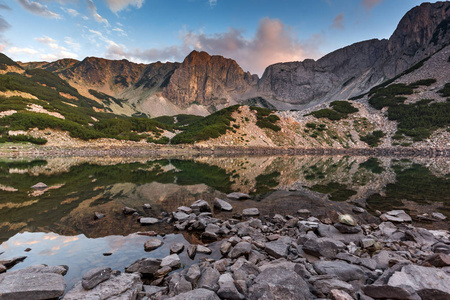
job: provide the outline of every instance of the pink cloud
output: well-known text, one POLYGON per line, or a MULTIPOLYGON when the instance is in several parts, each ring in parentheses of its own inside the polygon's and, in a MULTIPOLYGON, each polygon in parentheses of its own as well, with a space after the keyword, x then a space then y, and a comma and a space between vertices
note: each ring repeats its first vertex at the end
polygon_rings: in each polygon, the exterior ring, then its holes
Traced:
POLYGON ((365 8, 365 9, 369 11, 370 10, 375 6, 381 3, 384 0, 362 0, 362 4, 365 8))

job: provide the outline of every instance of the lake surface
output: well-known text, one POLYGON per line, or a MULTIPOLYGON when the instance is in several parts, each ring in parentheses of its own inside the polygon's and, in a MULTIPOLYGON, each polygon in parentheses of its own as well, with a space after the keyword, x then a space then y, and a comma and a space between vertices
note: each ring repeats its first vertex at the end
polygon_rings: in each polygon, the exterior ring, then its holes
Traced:
MULTIPOLYGON (((272 156, 268 157, 210 157, 159 159, 136 157, 63 157, 32 159, 0 159, 0 260, 26 255, 28 259, 12 268, 17 269, 40 263, 51 265, 65 264, 69 266, 69 271, 65 278, 70 288, 89 268, 106 265, 121 270, 143 256, 161 258, 169 254, 171 243, 201 243, 197 235, 186 232, 176 232, 170 224, 164 223, 144 227, 139 224, 136 217, 123 215, 122 210, 124 206, 136 208, 141 216, 161 217, 162 212, 171 212, 181 205, 189 205, 200 198, 212 202, 216 196, 226 200, 226 194, 235 191, 249 193, 253 198, 245 201, 229 201, 233 206, 233 212, 212 211, 216 218, 228 218, 248 207, 258 207, 262 215, 287 214, 295 215, 297 210, 306 208, 319 217, 332 213, 351 211, 353 201, 367 206, 368 212, 374 214, 376 210, 385 211, 398 208, 404 209, 414 217, 423 213, 440 212, 450 218, 450 162, 446 157, 401 159, 381 157, 315 156, 272 156), (143 246, 148 237, 136 233, 153 230, 164 243, 162 247, 150 252, 145 252, 143 246), (30 187, 39 182, 43 182, 49 187, 44 190, 35 190, 30 187), (94 212, 104 213, 106 217, 94 221, 94 212), (151 204, 152 209, 144 209, 143 204, 151 204), (109 257, 102 253, 113 253, 109 257)), ((422 227, 449 229, 449 222, 420 223, 422 227)), ((182 264, 188 265, 194 262, 182 253, 182 264)))

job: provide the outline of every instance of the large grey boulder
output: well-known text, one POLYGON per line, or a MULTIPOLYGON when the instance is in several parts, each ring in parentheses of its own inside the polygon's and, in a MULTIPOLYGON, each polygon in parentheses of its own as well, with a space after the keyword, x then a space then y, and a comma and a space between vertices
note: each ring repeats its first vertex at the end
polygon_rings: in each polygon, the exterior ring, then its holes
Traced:
POLYGON ((326 237, 347 244, 351 242, 358 243, 361 239, 365 238, 364 234, 362 232, 350 234, 346 234, 342 233, 332 225, 319 224, 318 228, 318 232, 321 238, 322 237, 326 237))
POLYGON ((57 298, 63 295, 66 287, 65 281, 62 275, 54 272, 34 272, 30 267, 25 269, 2 274, 0 278, 0 300, 21 300, 26 299, 32 300, 57 298))
POLYGON ((251 246, 251 244, 247 242, 239 242, 236 246, 235 245, 231 251, 230 250, 229 257, 232 258, 237 258, 243 255, 249 255, 252 249, 251 246))
POLYGON ((178 273, 174 273, 170 278, 169 287, 169 296, 172 296, 191 291, 192 289, 192 284, 188 281, 183 276, 178 273))
POLYGON ((219 289, 217 292, 218 296, 222 299, 239 300, 241 300, 245 298, 237 289, 234 283, 234 279, 230 273, 225 273, 220 276, 219 281, 219 289))
POLYGON ((145 242, 144 247, 145 251, 151 251, 160 247, 163 243, 162 241, 156 238, 152 238, 145 242))
POLYGON ((199 288, 191 291, 180 294, 174 297, 168 298, 168 300, 216 300, 220 300, 220 298, 212 291, 203 288, 199 288))
POLYGON ((335 258, 338 252, 346 247, 344 243, 328 238, 318 238, 316 239, 310 239, 305 242, 302 246, 303 251, 308 254, 318 257, 335 258))
POLYGON ((154 275, 158 270, 161 264, 161 260, 157 259, 149 258, 143 258, 136 261, 132 264, 129 267, 125 268, 125 272, 130 273, 136 273, 136 272, 140 273, 144 275, 154 275))
POLYGON ((262 271, 254 280, 254 284, 249 289, 247 299, 254 300, 277 300, 296 299, 300 300, 307 299, 311 299, 311 295, 307 283, 293 270, 280 266, 275 266, 277 267, 268 268, 262 271))
POLYGON ((82 299, 91 300, 107 300, 114 299, 118 300, 125 299, 133 300, 137 299, 138 294, 142 291, 142 282, 138 273, 128 274, 123 273, 117 276, 111 276, 111 278, 99 284, 92 289, 86 291, 83 287, 80 281, 64 296, 63 300, 77 300, 82 299))
POLYGON ((348 263, 343 261, 317 261, 312 264, 317 273, 323 275, 334 275, 339 279, 346 282, 356 280, 360 281, 365 282, 366 276, 365 272, 359 267, 348 263))
POLYGON ((100 283, 107 280, 111 277, 111 272, 112 272, 111 268, 107 267, 98 267, 88 271, 88 272, 83 275, 82 280, 82 287, 87 290, 89 290, 93 288, 99 284, 100 283))

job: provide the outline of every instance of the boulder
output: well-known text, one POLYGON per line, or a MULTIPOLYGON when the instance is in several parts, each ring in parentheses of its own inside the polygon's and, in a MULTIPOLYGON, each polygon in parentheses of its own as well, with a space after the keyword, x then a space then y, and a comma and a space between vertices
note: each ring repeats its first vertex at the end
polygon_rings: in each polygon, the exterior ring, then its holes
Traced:
POLYGON ((140 224, 145 225, 153 225, 158 223, 159 221, 158 219, 150 217, 144 217, 139 219, 140 224))
POLYGON ((237 258, 243 255, 249 255, 252 249, 251 246, 251 244, 247 242, 241 242, 237 244, 233 248, 229 253, 229 257, 233 259, 236 258, 237 258))
POLYGON ((196 200, 190 207, 194 210, 198 210, 200 212, 211 212, 211 208, 209 204, 204 200, 196 200))
POLYGON ((211 254, 212 252, 213 251, 209 248, 205 246, 201 245, 197 245, 196 250, 199 253, 207 254, 211 254))
POLYGON ((181 261, 178 255, 177 254, 173 254, 168 256, 167 256, 162 259, 161 264, 160 266, 163 267, 167 266, 173 268, 171 269, 176 269, 180 267, 181 263, 181 261))
POLYGON ((300 300, 312 298, 307 284, 295 271, 281 266, 276 266, 274 267, 265 269, 254 279, 254 283, 249 289, 247 299, 251 300, 264 299, 277 299, 281 300, 292 299, 296 299, 300 300))
POLYGON ((220 273, 216 270, 210 267, 205 267, 207 268, 204 268, 198 281, 197 286, 199 288, 203 288, 211 290, 216 292, 219 288, 218 282, 220 275, 220 273))
POLYGON ((177 211, 183 212, 187 214, 189 214, 193 212, 193 209, 189 207, 185 206, 181 206, 177 208, 177 211))
POLYGON ((314 280, 314 286, 319 295, 323 297, 330 294, 332 290, 342 290, 352 295, 354 295, 354 290, 352 285, 348 283, 338 279, 328 276, 324 275, 325 278, 320 278, 316 280, 314 280))
POLYGON ((410 222, 412 221, 411 217, 407 214, 406 214, 404 210, 393 210, 385 213, 380 216, 380 219, 386 222, 387 221, 400 223, 405 222, 410 222))
POLYGON ((107 267, 98 267, 88 271, 88 272, 83 275, 82 280, 82 287, 87 290, 89 290, 93 288, 99 284, 100 283, 107 280, 111 277, 111 272, 112 272, 111 268, 107 267))
POLYGON ((190 266, 185 276, 186 280, 188 280, 191 284, 195 286, 197 282, 201 275, 201 272, 199 267, 197 264, 190 266))
POLYGON ((48 188, 48 187, 45 183, 41 182, 38 183, 30 187, 34 189, 40 190, 48 188))
POLYGON ((155 274, 158 270, 161 264, 161 260, 152 258, 143 258, 136 261, 125 269, 125 272, 130 273, 136 273, 136 272, 140 273, 144 275, 151 275, 155 274))
POLYGON ((357 233, 361 231, 361 227, 359 226, 352 226, 340 223, 337 223, 333 226, 340 232, 346 234, 352 234, 357 233))
POLYGON ((168 298, 168 300, 220 300, 220 298, 212 291, 203 288, 199 288, 188 292, 180 294, 174 297, 168 298))
POLYGON ((321 238, 322 237, 327 237, 337 241, 343 242, 343 243, 347 244, 351 242, 357 243, 363 238, 365 238, 365 235, 361 232, 353 234, 344 234, 338 231, 335 227, 331 225, 319 224, 318 227, 318 232, 321 238))
POLYGON ((98 220, 104 218, 105 216, 105 215, 99 212, 94 212, 94 220, 98 220))
POLYGON ((232 211, 233 208, 231 204, 221 199, 217 198, 215 198, 214 203, 214 207, 215 207, 222 210, 227 211, 232 211))
POLYGON ((365 272, 359 267, 348 263, 343 261, 317 261, 312 264, 317 273, 323 275, 334 275, 339 279, 346 282, 355 280, 358 281, 362 280, 363 284, 365 282, 366 276, 365 272))
POLYGON ((425 262, 426 262, 436 267, 443 267, 450 266, 450 255, 443 253, 435 253, 426 257, 425 262))
POLYGON ((259 208, 247 208, 242 211, 242 215, 245 216, 258 216, 260 213, 258 209, 259 208))
POLYGON ((447 217, 441 213, 437 212, 435 212, 431 214, 432 217, 438 220, 443 221, 447 219, 447 217))
POLYGON ((234 192, 229 194, 228 193, 227 198, 235 200, 243 200, 252 198, 247 194, 238 192, 234 192))
POLYGON ((221 299, 240 300, 245 299, 244 295, 241 294, 237 289, 234 283, 234 279, 230 273, 226 273, 226 274, 221 275, 219 279, 219 291, 218 289, 217 294, 221 299))
POLYGON ((3 274, 0 278, 0 300, 17 300, 28 299, 32 300, 36 299, 48 299, 57 298, 63 295, 66 287, 66 284, 63 275, 48 268, 38 266, 37 268, 33 267, 29 267, 25 269, 10 272, 3 274))
POLYGON ((318 257, 335 258, 339 251, 345 248, 345 244, 341 242, 328 238, 315 238, 311 239, 308 239, 302 246, 303 251, 308 254, 318 257))
POLYGON ((270 255, 275 258, 287 257, 289 245, 284 242, 285 241, 280 240, 276 240, 276 241, 269 242, 265 244, 265 251, 270 255))
POLYGON ((180 211, 176 211, 178 212, 173 212, 172 214, 175 220, 182 222, 186 221, 189 217, 189 215, 184 212, 180 211))
POLYGON ((128 274, 122 273, 117 276, 111 276, 110 279, 99 284, 92 289, 86 290, 82 287, 82 283, 78 282, 64 297, 63 300, 95 299, 103 300, 110 299, 137 299, 139 293, 142 289, 142 283, 139 274, 128 274))
POLYGON ((173 245, 170 248, 170 253, 174 253, 177 254, 181 253, 184 249, 185 245, 181 243, 177 243, 173 245))
POLYGON ((187 247, 187 252, 188 256, 192 259, 194 259, 195 256, 197 251, 197 245, 194 245, 192 244, 187 247))
POLYGON ((174 273, 170 278, 169 285, 169 295, 175 295, 191 291, 192 289, 192 284, 188 281, 183 276, 178 273, 174 273))
POLYGON ((163 243, 162 241, 156 238, 152 238, 145 242, 144 247, 145 251, 151 251, 160 247, 163 243))

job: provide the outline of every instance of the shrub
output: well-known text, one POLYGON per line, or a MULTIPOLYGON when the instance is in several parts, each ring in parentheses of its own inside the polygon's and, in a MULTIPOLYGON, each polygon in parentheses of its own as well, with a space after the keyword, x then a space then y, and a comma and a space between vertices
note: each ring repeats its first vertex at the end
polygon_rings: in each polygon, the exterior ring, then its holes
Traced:
POLYGON ((446 83, 443 89, 439 90, 439 93, 443 94, 442 95, 442 97, 449 97, 450 95, 450 83, 446 83))
POLYGON ((317 128, 316 127, 316 124, 314 123, 306 123, 306 127, 313 129, 317 128))
POLYGON ((29 142, 35 144, 42 145, 47 143, 48 142, 47 139, 43 138, 37 138, 27 135, 15 135, 11 136, 3 136, 0 142, 29 142))
POLYGON ((336 111, 329 109, 320 109, 320 110, 312 112, 308 115, 312 115, 317 118, 326 118, 333 121, 336 120, 341 120, 344 116, 344 115, 336 111))
POLYGON ((361 141, 362 141, 366 142, 369 146, 374 147, 378 146, 379 143, 381 138, 385 136, 385 134, 383 131, 379 130, 375 131, 371 132, 373 133, 368 134, 365 136, 360 136, 361 141))
POLYGON ((355 113, 359 111, 358 109, 354 107, 347 101, 334 101, 330 103, 330 106, 336 111, 340 113, 347 114, 355 113))
POLYGON ((410 84, 410 86, 416 87, 421 86, 429 86, 436 82, 436 79, 432 78, 428 79, 425 79, 419 80, 410 84))

